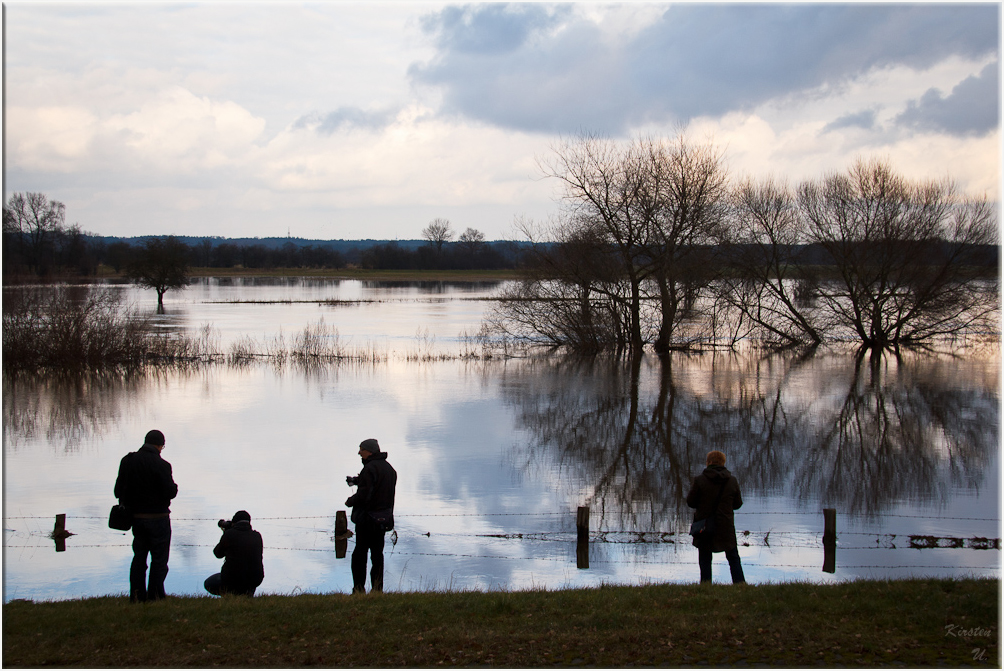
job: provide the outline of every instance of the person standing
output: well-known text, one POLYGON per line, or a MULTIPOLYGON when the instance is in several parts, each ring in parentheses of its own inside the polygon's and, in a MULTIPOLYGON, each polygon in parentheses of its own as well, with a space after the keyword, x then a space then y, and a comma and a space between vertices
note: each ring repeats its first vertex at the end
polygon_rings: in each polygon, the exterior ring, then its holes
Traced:
POLYGON ((702 583, 712 581, 712 553, 724 552, 729 563, 733 585, 745 582, 735 534, 734 511, 742 506, 742 498, 737 479, 725 468, 726 458, 724 453, 716 450, 708 453, 706 459, 706 469, 695 478, 686 500, 689 507, 695 508, 694 521, 706 519, 714 521, 710 541, 699 543, 695 537, 694 544, 699 550, 700 579, 702 583))
POLYGON ((134 555, 130 570, 130 602, 152 601, 165 598, 164 582, 167 575, 171 535, 169 502, 178 494, 178 488, 173 479, 172 466, 160 456, 166 444, 164 434, 158 430, 151 430, 146 434, 143 446, 121 458, 113 495, 132 512, 133 549, 134 555), (150 558, 149 579, 147 584, 147 554, 150 558))
POLYGON ((248 512, 241 510, 235 513, 231 521, 220 520, 219 525, 223 531, 221 539, 214 549, 214 556, 225 559, 221 572, 211 576, 204 581, 205 590, 214 595, 233 594, 253 596, 257 587, 262 583, 264 578, 263 557, 263 541, 260 533, 251 527, 251 518, 248 512))
POLYGON ((383 553, 385 533, 393 528, 393 513, 397 476, 395 469, 387 462, 387 452, 381 452, 377 439, 367 439, 360 443, 358 452, 364 467, 357 477, 346 477, 347 484, 358 486, 357 492, 346 500, 345 505, 352 508, 351 520, 355 525, 356 544, 351 557, 351 568, 353 580, 353 593, 365 593, 367 554, 372 564, 370 575, 372 592, 382 592, 384 565, 383 553))

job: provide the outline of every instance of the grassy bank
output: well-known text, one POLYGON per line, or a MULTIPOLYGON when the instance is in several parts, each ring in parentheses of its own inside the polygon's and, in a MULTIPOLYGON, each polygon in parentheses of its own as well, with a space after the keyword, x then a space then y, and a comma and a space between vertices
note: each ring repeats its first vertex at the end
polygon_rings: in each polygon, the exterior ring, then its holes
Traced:
POLYGON ((267 596, 253 598, 173 598, 154 604, 130 604, 124 596, 46 603, 14 602, 3 606, 3 666, 164 667, 287 667, 500 666, 504 667, 666 665, 875 666, 879 665, 999 667, 998 580, 956 580, 864 581, 833 585, 791 584, 747 586, 660 585, 559 591, 267 596))

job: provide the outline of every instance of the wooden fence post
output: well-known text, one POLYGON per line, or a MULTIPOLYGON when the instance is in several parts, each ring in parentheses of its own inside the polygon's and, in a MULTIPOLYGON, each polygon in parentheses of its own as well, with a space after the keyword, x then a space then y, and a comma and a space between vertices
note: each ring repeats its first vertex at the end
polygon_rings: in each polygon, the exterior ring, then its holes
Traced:
POLYGON ((65 526, 66 514, 56 514, 53 532, 50 536, 55 542, 55 548, 56 552, 64 552, 66 548, 65 543, 65 539, 72 534, 66 531, 65 526))
POLYGON ((341 559, 345 558, 347 550, 347 540, 352 534, 348 529, 348 523, 346 515, 346 511, 337 511, 335 523, 335 536, 336 558, 341 559))
POLYGON ((576 549, 577 561, 577 568, 582 569, 589 569, 589 514, 590 510, 588 506, 580 506, 577 510, 576 522, 577 536, 577 545, 576 549))
POLYGON ((836 526, 836 510, 831 508, 823 509, 824 517, 824 532, 823 537, 824 555, 823 572, 831 573, 835 573, 836 526))

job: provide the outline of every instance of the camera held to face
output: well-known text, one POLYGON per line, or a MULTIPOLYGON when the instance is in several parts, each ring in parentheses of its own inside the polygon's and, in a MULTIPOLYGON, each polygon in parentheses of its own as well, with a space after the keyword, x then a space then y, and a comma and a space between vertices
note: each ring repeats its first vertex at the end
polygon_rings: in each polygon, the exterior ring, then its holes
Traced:
POLYGON ((230 529, 233 525, 233 521, 221 519, 218 521, 218 525, 221 530, 225 530, 230 529))
POLYGON ((358 480, 359 480, 358 476, 347 476, 346 479, 346 483, 350 486, 355 486, 358 484, 358 480))

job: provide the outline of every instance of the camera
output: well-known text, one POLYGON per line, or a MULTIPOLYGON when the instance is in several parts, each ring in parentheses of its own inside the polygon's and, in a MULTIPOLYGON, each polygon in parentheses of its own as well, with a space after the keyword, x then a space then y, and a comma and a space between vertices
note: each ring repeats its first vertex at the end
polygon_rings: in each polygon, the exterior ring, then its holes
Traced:
POLYGON ((230 529, 233 525, 233 521, 221 519, 217 522, 220 529, 225 530, 230 529))
POLYGON ((358 484, 358 480, 359 480, 358 476, 347 476, 346 479, 346 483, 350 486, 355 486, 358 484))

